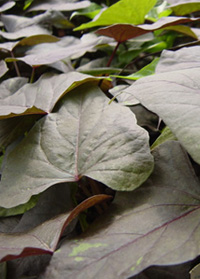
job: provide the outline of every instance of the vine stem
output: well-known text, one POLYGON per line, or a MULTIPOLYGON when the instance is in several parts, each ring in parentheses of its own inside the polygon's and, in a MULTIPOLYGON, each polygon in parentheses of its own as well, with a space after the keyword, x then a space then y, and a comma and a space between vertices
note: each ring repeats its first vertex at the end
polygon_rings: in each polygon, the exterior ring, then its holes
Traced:
POLYGON ((116 53, 118 48, 121 43, 122 42, 118 42, 115 47, 115 49, 114 49, 110 58, 106 66, 109 67, 110 67, 111 64, 116 53))
MULTIPOLYGON (((21 75, 16 61, 13 61, 14 67, 18 77, 21 77, 21 75)), ((10 51, 12 58, 15 59, 15 57, 13 51, 10 51)))

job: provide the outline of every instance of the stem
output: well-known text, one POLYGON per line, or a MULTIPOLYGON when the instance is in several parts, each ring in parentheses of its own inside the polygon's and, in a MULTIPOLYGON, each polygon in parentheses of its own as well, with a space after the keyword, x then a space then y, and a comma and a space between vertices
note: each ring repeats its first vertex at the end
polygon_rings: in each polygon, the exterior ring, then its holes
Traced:
POLYGON ((110 67, 110 66, 115 55, 118 48, 121 43, 122 42, 118 42, 116 46, 115 45, 115 49, 114 49, 110 58, 106 66, 109 67, 110 67))
POLYGON ((34 81, 35 73, 35 69, 37 69, 33 66, 31 75, 30 79, 30 83, 33 83, 34 81))
MULTIPOLYGON (((14 67, 18 77, 21 77, 21 75, 16 61, 13 61, 14 67)), ((14 53, 11 51, 10 51, 12 58, 16 59, 15 58, 14 53)))

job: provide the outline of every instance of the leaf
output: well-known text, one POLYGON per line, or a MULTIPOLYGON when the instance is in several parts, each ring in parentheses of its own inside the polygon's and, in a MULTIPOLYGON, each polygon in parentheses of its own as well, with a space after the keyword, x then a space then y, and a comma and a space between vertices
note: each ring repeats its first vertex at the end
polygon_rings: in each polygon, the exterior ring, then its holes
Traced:
POLYGON ((155 58, 153 61, 141 69, 137 72, 127 76, 111 75, 111 77, 115 77, 129 80, 137 80, 143 77, 151 75, 155 73, 155 70, 157 65, 159 61, 159 58, 155 58))
POLYGON ((44 74, 38 81, 33 84, 27 84, 22 87, 14 94, 5 98, 0 99, 0 105, 1 109, 0 114, 0 119, 3 119, 21 115, 39 114, 43 115, 52 111, 54 107, 58 100, 74 88, 86 82, 91 81, 99 81, 99 79, 94 77, 76 72, 69 72, 71 73, 56 75, 48 74, 44 74))
POLYGON ((193 18, 179 17, 172 16, 168 17, 164 17, 160 18, 157 22, 150 24, 145 24, 134 26, 135 25, 125 24, 115 24, 111 26, 99 29, 96 33, 102 35, 114 38, 116 41, 121 43, 125 41, 147 33, 150 32, 171 26, 182 24, 189 22, 194 22, 199 20, 200 19, 193 18))
MULTIPOLYGON (((124 91, 131 94, 136 98, 148 109, 157 114, 166 124, 172 132, 182 144, 197 163, 200 163, 200 157, 199 144, 200 135, 198 113, 200 104, 199 85, 199 67, 196 67, 197 56, 194 56, 191 61, 187 60, 191 57, 192 52, 194 48, 186 48, 181 50, 182 55, 184 52, 186 56, 182 59, 187 61, 185 65, 180 62, 177 65, 177 70, 168 72, 169 68, 167 67, 165 72, 141 79, 124 91), (195 60, 193 68, 192 66, 192 61, 195 60), (182 69, 178 69, 183 65, 182 69)), ((175 62, 176 58, 180 53, 178 51, 172 58, 173 62, 168 65, 170 67, 175 62)))
POLYGON ((45 1, 38 1, 29 8, 28 11, 44 11, 49 10, 66 11, 71 11, 85 8, 90 6, 90 1, 76 1, 56 0, 47 0, 45 1))
POLYGON ((78 216, 81 212, 94 205, 98 203, 111 198, 110 196, 106 195, 97 195, 91 197, 84 201, 76 207, 69 213, 62 214, 48 221, 25 233, 12 233, 8 234, 0 233, 0 246, 1 250, 0 255, 0 261, 6 261, 18 258, 32 255, 51 254, 55 251, 58 242, 65 228, 69 225, 72 220, 78 216))
POLYGON ((3 217, 13 216, 17 215, 22 214, 27 211, 34 207, 36 204, 38 200, 38 196, 32 196, 31 198, 26 204, 20 205, 16 207, 8 209, 6 209, 2 207, 0 207, 0 216, 3 217))
POLYGON ((153 159, 150 153, 147 132, 136 124, 136 119, 129 109, 120 105, 114 103, 108 104, 109 99, 101 92, 99 88, 91 84, 86 84, 76 89, 62 101, 60 103, 60 108, 55 112, 48 115, 40 120, 36 124, 26 137, 8 156, 2 176, 0 191, 0 205, 7 208, 15 206, 26 202, 31 196, 42 192, 49 187, 57 183, 78 181, 81 177, 86 176, 99 181, 116 190, 125 190, 129 191, 135 189, 145 181, 152 171, 153 167, 153 159))
POLYGON ((1 77, 9 70, 6 64, 2 59, 0 62, 0 77, 1 77))
POLYGON ((66 240, 55 254, 41 279, 56 278, 80 279, 84 278, 93 279, 98 279, 102 278, 102 271, 105 278, 130 278, 150 266, 159 265, 172 265, 188 261, 195 258, 199 255, 199 235, 200 227, 199 223, 200 209, 200 189, 199 181, 193 170, 187 155, 178 142, 166 142, 154 150, 155 164, 154 172, 147 182, 141 187, 132 192, 118 192, 114 201, 111 205, 109 212, 93 224, 86 234, 77 239, 66 240))
POLYGON ((169 6, 169 8, 173 11, 175 15, 181 15, 179 16, 190 14, 196 11, 199 11, 200 9, 200 5, 199 1, 191 0, 179 0, 178 2, 173 0, 168 0, 167 2, 172 5, 169 6))
POLYGON ((10 9, 14 6, 15 6, 16 3, 14 1, 10 1, 7 3, 3 4, 0 8, 0 13, 4 12, 10 9))
POLYGON ((111 6, 105 10, 98 16, 94 18, 94 20, 88 23, 83 24, 75 29, 75 31, 77 30, 81 30, 86 28, 90 28, 98 26, 105 26, 112 25, 118 23, 141 24, 145 21, 145 16, 151 9, 156 4, 156 0, 145 0, 141 1, 137 0, 134 1, 130 0, 121 0, 111 6))
POLYGON ((199 68, 200 66, 200 60, 199 62, 200 56, 200 47, 198 46, 192 46, 194 47, 184 48, 176 51, 172 51, 164 50, 160 56, 160 60, 156 68, 156 73, 162 73, 166 72, 175 71, 186 69, 199 68))
POLYGON ((94 34, 86 34, 81 37, 81 39, 76 38, 70 36, 64 37, 58 42, 49 44, 40 44, 32 48, 26 55, 22 57, 18 57, 17 59, 23 61, 27 64, 34 66, 43 65, 53 63, 63 59, 68 58, 74 57, 76 58, 82 56, 87 51, 95 51, 98 44, 105 44, 109 42, 106 38, 98 37, 94 34))
POLYGON ((162 131, 161 134, 152 145, 151 148, 152 149, 156 148, 158 145, 162 144, 167 141, 170 140, 176 140, 176 138, 173 134, 169 128, 169 127, 166 126, 162 131))

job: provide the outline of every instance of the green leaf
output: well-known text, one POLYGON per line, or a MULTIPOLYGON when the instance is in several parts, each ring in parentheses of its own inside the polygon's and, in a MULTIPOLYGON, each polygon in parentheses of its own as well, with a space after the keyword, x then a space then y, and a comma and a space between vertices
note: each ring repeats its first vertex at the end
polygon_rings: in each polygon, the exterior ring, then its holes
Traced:
POLYGON ((20 205, 16 207, 8 209, 1 207, 0 208, 0 216, 3 217, 13 216, 17 215, 22 214, 27 211, 34 207, 38 201, 38 196, 32 196, 30 200, 26 203, 22 205, 20 205))
POLYGON ((169 6, 176 15, 180 16, 190 14, 192 13, 200 10, 200 4, 198 0, 197 1, 193 0, 183 0, 178 1, 178 3, 174 0, 168 0, 167 2, 172 5, 169 6))
POLYGON ((198 117, 198 113, 200 109, 200 101, 199 88, 200 84, 199 75, 199 64, 200 50, 198 46, 197 47, 185 48, 173 53, 174 52, 163 52, 168 54, 166 59, 161 60, 162 68, 158 66, 158 74, 141 79, 137 81, 131 86, 124 91, 131 94, 141 102, 145 107, 158 115, 166 124, 196 162, 200 163, 200 152, 199 148, 200 132, 200 125, 198 117), (177 58, 181 55, 183 55, 180 61, 177 58), (163 73, 159 73, 159 69, 163 69, 163 73), (162 66, 166 63, 166 69, 162 66), (175 67, 172 66, 176 63, 175 67), (171 72, 170 69, 174 69, 171 72))
POLYGON ((99 181, 114 189, 130 191, 138 187, 145 181, 152 171, 153 167, 153 159, 150 152, 147 132, 136 124, 136 120, 132 112, 127 108, 113 102, 109 105, 109 99, 101 92, 99 88, 88 84, 78 88, 73 91, 60 102, 60 107, 57 111, 46 116, 39 120, 27 136, 13 151, 9 153, 2 176, 0 191, 0 205, 7 208, 15 206, 26 202, 31 196, 42 192, 49 187, 57 183, 79 181, 84 175, 99 181))
POLYGON ((172 140, 176 140, 176 138, 169 128, 169 127, 166 126, 161 132, 161 134, 152 145, 151 148, 152 149, 153 149, 167 141, 172 140))
POLYGON ((126 76, 111 75, 111 77, 124 78, 122 79, 133 80, 137 80, 141 78, 146 76, 153 75, 155 73, 155 69, 159 61, 159 58, 155 58, 152 62, 147 65, 137 72, 133 74, 126 76))
POLYGON ((134 191, 129 193, 117 192, 116 197, 110 208, 110 210, 95 222, 87 232, 79 238, 66 240, 52 258, 50 264, 47 268, 45 274, 41 277, 44 279, 69 278, 90 279, 102 279, 102 273, 105 278, 130 278, 150 266, 161 265, 172 265, 189 261, 196 258, 199 254, 200 224, 199 225, 200 209, 200 183, 192 168, 189 158, 178 142, 174 142, 170 141, 160 146, 152 152, 155 158, 155 168, 153 173, 149 179, 145 184, 134 191))
POLYGON ((121 0, 111 6, 101 13, 97 19, 96 18, 91 22, 83 24, 75 29, 76 30, 82 30, 82 29, 94 27, 99 26, 106 26, 118 23, 120 23, 135 24, 135 25, 143 23, 145 19, 145 15, 151 10, 156 3, 158 1, 154 0, 142 0, 144 1, 137 0, 131 1, 133 0, 121 0))

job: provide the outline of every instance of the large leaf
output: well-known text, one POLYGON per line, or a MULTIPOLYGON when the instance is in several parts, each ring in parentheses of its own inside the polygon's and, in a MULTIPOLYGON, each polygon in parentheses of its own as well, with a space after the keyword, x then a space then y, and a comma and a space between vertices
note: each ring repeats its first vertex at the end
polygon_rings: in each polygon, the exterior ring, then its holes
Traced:
POLYGON ((61 0, 47 0, 43 1, 35 1, 31 7, 28 11, 34 11, 45 10, 43 11, 50 10, 67 11, 71 11, 88 7, 90 5, 90 1, 85 0, 83 1, 69 0, 71 1, 61 0))
POLYGON ((53 43, 49 44, 40 44, 34 47, 29 51, 28 51, 26 55, 22 57, 18 57, 18 60, 24 61, 26 63, 32 66, 42 65, 47 64, 53 63, 66 58, 72 58, 70 57, 76 58, 84 55, 86 51, 96 51, 96 46, 110 42, 107 38, 103 37, 98 37, 93 34, 86 34, 81 37, 81 39, 76 38, 70 36, 64 37, 58 42, 53 43))
POLYGON ((48 254, 52 254, 56 248, 58 242, 64 230, 71 222, 75 218, 83 211, 92 206, 98 203, 111 198, 110 196, 106 195, 97 195, 91 197, 84 201, 72 210, 71 212, 60 215, 51 220, 47 221, 25 233, 12 233, 8 234, 0 233, 0 246, 1 250, 0 255, 0 261, 5 261, 15 259, 20 257, 24 257, 32 255, 48 254))
POLYGON ((170 16, 172 17, 164 17, 160 18, 157 22, 150 24, 144 24, 136 26, 135 25, 125 24, 115 24, 111 26, 100 29, 95 33, 99 33, 98 34, 114 38, 115 40, 119 42, 123 42, 130 39, 153 31, 180 24, 184 24, 184 23, 197 21, 200 19, 192 18, 180 17, 176 17, 170 16))
POLYGON ((2 177, 0 191, 0 205, 7 208, 12 207, 25 202, 32 196, 43 191, 56 183, 77 181, 84 176, 90 177, 103 183, 116 190, 132 190, 136 188, 145 181, 152 171, 153 165, 153 159, 150 153, 147 132, 136 124, 136 119, 129 109, 113 102, 109 105, 109 99, 102 93, 98 87, 87 84, 74 90, 61 101, 59 110, 55 113, 50 114, 38 121, 25 139, 8 155, 2 177))
POLYGON ((82 30, 82 29, 94 27, 99 26, 106 26, 118 23, 141 24, 145 21, 145 16, 151 9, 156 4, 156 0, 142 0, 144 1, 137 0, 131 1, 133 0, 121 0, 116 3, 108 8, 104 11, 91 22, 83 24, 75 29, 76 30, 82 30))
POLYGON ((194 47, 187 48, 183 48, 177 51, 172 51, 164 50, 161 55, 160 58, 159 62, 156 68, 156 73, 161 73, 165 72, 176 71, 185 69, 200 68, 200 47, 198 46, 192 46, 194 47))
POLYGON ((78 239, 66 240, 60 248, 54 255, 44 275, 39 278, 45 279, 50 278, 54 279, 59 278, 80 279, 85 278, 92 279, 94 278, 99 279, 103 277, 112 279, 117 278, 126 279, 153 265, 168 265, 181 263, 193 259, 199 255, 200 229, 200 184, 193 170, 187 155, 178 142, 167 142, 154 150, 155 164, 155 169, 153 174, 143 186, 130 193, 126 193, 118 192, 109 212, 97 221, 89 231, 85 235, 78 239))
MULTIPOLYGON (((172 132, 183 145, 196 162, 200 163, 200 152, 199 148, 200 132, 200 125, 198 115, 200 108, 200 100, 199 89, 200 85, 199 76, 199 68, 196 64, 197 56, 193 56, 194 64, 193 68, 190 60, 188 63, 189 67, 185 68, 183 63, 178 64, 176 71, 165 72, 141 79, 124 91, 134 96, 133 101, 136 98, 148 109, 152 111, 162 118, 172 132), (178 69, 183 66, 183 69, 178 69)), ((181 54, 186 53, 182 60, 188 61, 194 48, 181 49, 181 54)), ((175 62, 179 54, 174 54, 175 62)), ((167 59, 169 62, 169 66, 171 69, 171 60, 167 59)), ((170 53, 169 57, 174 57, 170 53)))
MULTIPOLYGON (((48 74, 44 74, 38 81, 33 84, 27 84, 22 87, 14 94, 10 96, 6 96, 2 99, 0 95, 0 105, 1 109, 0 114, 0 119, 4 118, 8 118, 21 115, 38 114, 45 114, 51 112, 58 100, 63 96, 74 88, 86 82, 94 80, 98 81, 100 79, 94 77, 76 72, 69 72, 71 73, 56 75, 48 74)), ((2 85, 3 89, 5 87, 4 82, 2 85)))

